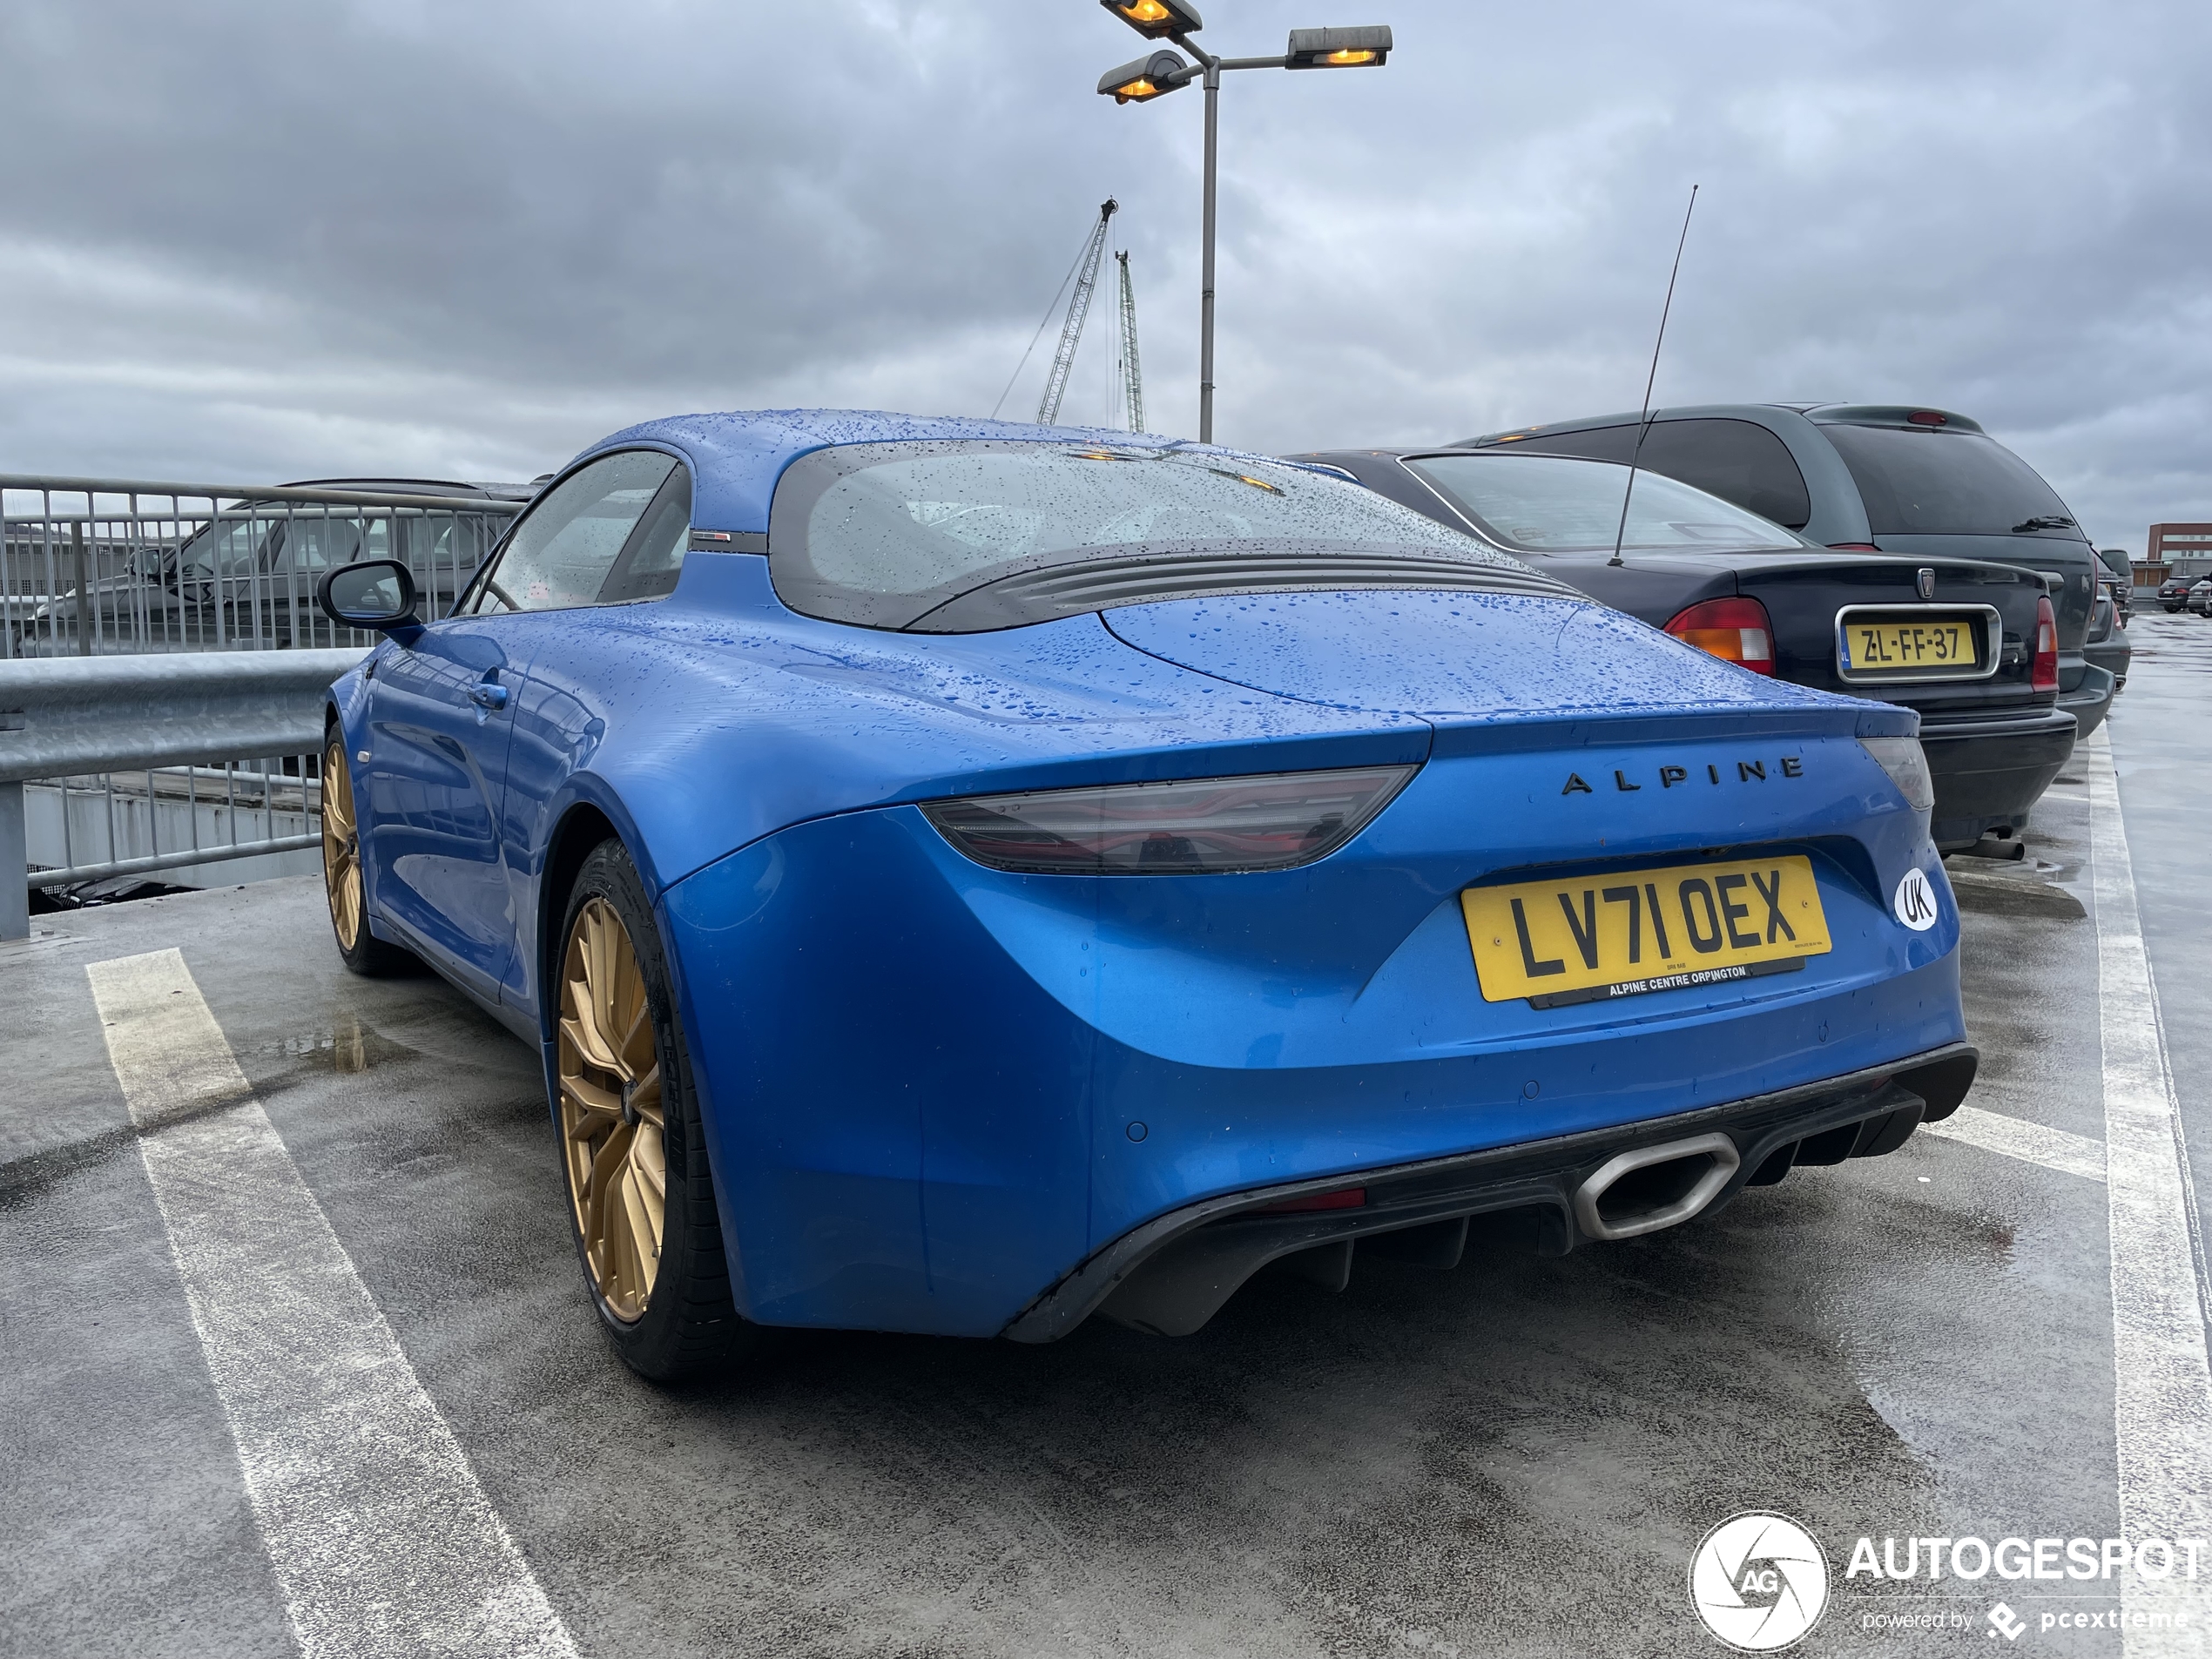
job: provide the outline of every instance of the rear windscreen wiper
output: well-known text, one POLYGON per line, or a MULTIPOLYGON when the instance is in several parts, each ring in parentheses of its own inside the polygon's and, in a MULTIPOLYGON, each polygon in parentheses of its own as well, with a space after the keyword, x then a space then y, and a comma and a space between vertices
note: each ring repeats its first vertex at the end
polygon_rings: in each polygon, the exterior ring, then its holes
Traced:
POLYGON ((2065 528, 2074 526, 2075 522, 2072 517, 2062 516, 2032 516, 2012 528, 2014 534, 2045 529, 2065 528))

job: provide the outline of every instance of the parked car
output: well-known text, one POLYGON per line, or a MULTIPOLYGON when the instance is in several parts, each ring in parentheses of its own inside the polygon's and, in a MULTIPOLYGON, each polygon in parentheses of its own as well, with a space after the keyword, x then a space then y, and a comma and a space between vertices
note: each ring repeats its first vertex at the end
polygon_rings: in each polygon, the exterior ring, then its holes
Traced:
POLYGON ((1366 486, 1521 558, 1591 597, 1758 673, 1914 708, 1935 787, 1932 838, 1946 852, 1973 846, 1985 834, 2013 835, 2073 750, 2075 718, 2056 706, 2058 663, 2051 606, 2041 576, 2016 566, 1945 557, 1914 559, 1831 550, 1716 496, 1666 476, 1639 470, 1632 494, 1622 463, 1494 447, 1477 450, 1345 450, 1299 454, 1290 460, 1338 468, 1366 486), (1611 557, 1626 494, 1630 505, 1618 565, 1611 557))
POLYGON ((539 496, 448 617, 421 620, 403 563, 370 560, 325 573, 333 621, 387 636, 332 691, 324 759, 326 879, 338 948, 361 972, 419 954, 542 1054, 572 1231, 597 1317, 631 1366, 664 1378, 741 1352, 760 1325, 843 1326, 1048 1341, 1095 1313, 1165 1335, 1193 1332, 1265 1263, 1341 1288, 1358 1252, 1451 1265, 1474 1214, 1524 1210, 1548 1251, 1656 1231, 1804 1165, 1885 1152, 1959 1103, 1977 1063, 1962 1027, 1954 905, 1927 830, 1932 790, 1909 712, 1741 672, 1372 491, 1258 456, 1142 437, 975 421, 788 412, 685 416, 631 428, 592 447, 539 496))
MULTIPOLYGON (((1847 550, 2019 563, 2048 577, 2059 627, 2060 707, 2074 713, 2085 738, 2104 719, 2114 687, 2114 678, 2083 655, 2096 586, 2097 560, 2068 508, 2036 472, 1965 415, 1934 408, 1829 403, 1743 403, 1657 411, 1639 456, 1642 464, 1733 501, 1820 543, 1847 550)), ((1626 460, 1635 444, 1638 416, 1628 414, 1554 422, 1469 439, 1459 448, 1511 444, 1535 450, 1626 460)))
POLYGON ((2124 691, 2132 659, 2132 647, 2126 631, 2127 614, 2122 603, 2125 587, 2107 576, 2101 576, 2096 599, 2085 639, 2084 654, 2087 661, 2114 675, 2114 696, 2124 691))
POLYGON ((2212 616, 2212 577, 2197 579, 2189 588, 2186 601, 2186 609, 2193 614, 2212 616))
POLYGON ((2156 591, 2157 599, 2161 610, 2169 614, 2179 612, 2186 607, 2190 589, 2195 585, 2195 577, 2170 577, 2160 584, 2156 591))
MULTIPOLYGON (((257 635, 281 647, 320 637, 324 631, 314 608, 314 584, 327 568, 367 558, 398 557, 414 569, 427 606, 439 610, 456 597, 511 518, 511 510, 409 516, 273 500, 243 502, 223 519, 211 523, 168 556, 162 582, 203 631, 212 628, 216 611, 222 611, 226 633, 257 635)), ((528 486, 385 478, 325 478, 283 486, 287 489, 381 494, 455 501, 511 502, 529 499, 528 486)))
POLYGON ((2124 549, 2101 549, 2096 551, 2109 574, 2105 580, 2114 598, 2119 615, 2119 624, 2123 627, 2132 617, 2132 600, 2134 584, 2134 564, 2124 549))
MULTIPOLYGON (((336 478, 300 481, 281 489, 402 496, 454 503, 450 512, 410 513, 354 503, 272 497, 236 501, 174 542, 151 536, 126 542, 104 541, 88 563, 87 597, 82 598, 73 583, 17 611, 19 649, 37 644, 72 648, 75 636, 88 625, 154 649, 204 649, 242 641, 280 647, 328 641, 329 629, 314 609, 314 582, 327 567, 367 557, 399 556, 412 564, 431 604, 450 604, 529 491, 527 486, 391 478, 336 478)), ((150 529, 175 522, 149 517, 150 529)))

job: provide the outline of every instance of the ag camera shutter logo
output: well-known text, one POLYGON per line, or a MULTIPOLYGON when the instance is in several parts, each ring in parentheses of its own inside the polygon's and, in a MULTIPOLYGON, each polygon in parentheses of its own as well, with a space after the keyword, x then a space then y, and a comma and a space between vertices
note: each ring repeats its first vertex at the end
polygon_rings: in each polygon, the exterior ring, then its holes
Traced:
POLYGON ((1776 1652, 1793 1645, 1813 1629, 1824 1611, 1829 1594, 1829 1568, 1819 1545, 1804 1528, 1784 1516, 1752 1511, 1732 1517, 1709 1531, 1692 1557, 1689 1586, 1692 1602, 1706 1628, 1723 1643, 1743 1652, 1776 1652))

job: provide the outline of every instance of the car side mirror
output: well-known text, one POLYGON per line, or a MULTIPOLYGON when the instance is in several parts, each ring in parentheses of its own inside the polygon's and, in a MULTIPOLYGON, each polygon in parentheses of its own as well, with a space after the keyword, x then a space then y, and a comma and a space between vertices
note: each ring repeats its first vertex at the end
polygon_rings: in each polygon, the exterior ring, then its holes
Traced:
POLYGON ((416 590, 410 570, 398 560, 373 560, 334 567, 325 572, 317 583, 316 594, 320 608, 335 624, 388 632, 419 627, 416 590))

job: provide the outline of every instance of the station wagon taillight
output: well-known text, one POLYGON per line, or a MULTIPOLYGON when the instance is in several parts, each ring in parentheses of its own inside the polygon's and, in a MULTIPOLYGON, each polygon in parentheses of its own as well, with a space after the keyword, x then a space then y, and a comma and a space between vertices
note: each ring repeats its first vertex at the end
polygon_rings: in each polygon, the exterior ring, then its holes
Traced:
POLYGON ((1769 616, 1761 601, 1739 597, 1706 601, 1682 610, 1665 625, 1666 633, 1750 671, 1771 676, 1775 671, 1773 637, 1769 616))
POLYGON ((2032 688, 2036 691, 2056 691, 2059 687, 2058 639, 2054 610, 2049 597, 2044 596, 2038 599, 2031 681, 2032 688))

